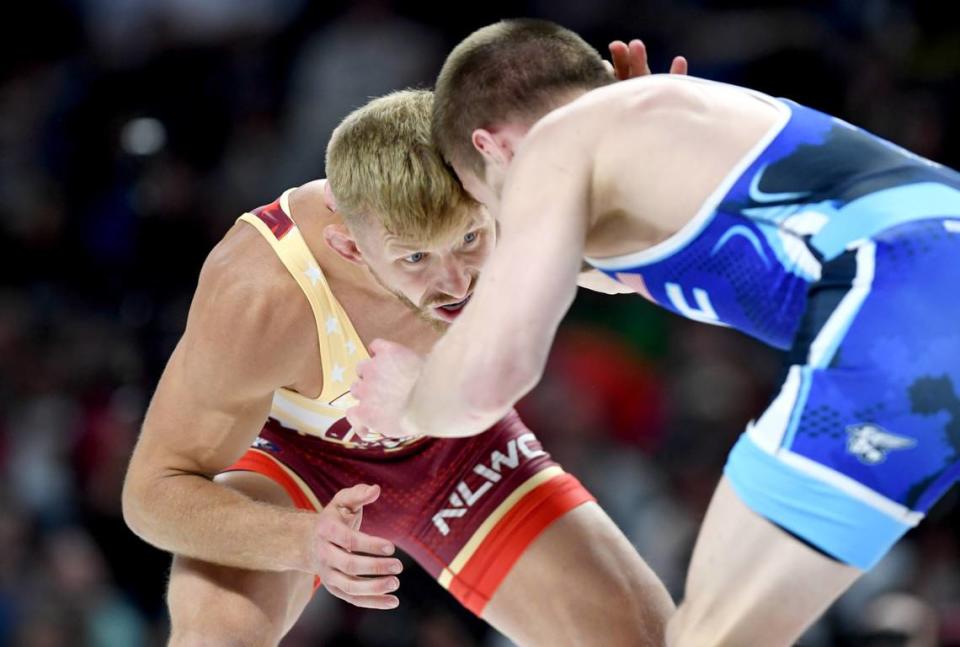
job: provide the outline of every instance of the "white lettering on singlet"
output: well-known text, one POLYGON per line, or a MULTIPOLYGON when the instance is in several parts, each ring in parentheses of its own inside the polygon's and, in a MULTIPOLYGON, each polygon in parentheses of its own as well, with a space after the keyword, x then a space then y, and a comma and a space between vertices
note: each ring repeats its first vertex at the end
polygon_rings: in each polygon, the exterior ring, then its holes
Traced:
MULTIPOLYGON (((464 479, 457 484, 448 499, 450 507, 442 509, 432 517, 433 524, 442 535, 446 536, 451 531, 446 519, 460 518, 502 478, 508 470, 515 470, 525 461, 546 454, 543 450, 530 445, 537 441, 532 433, 528 432, 507 442, 506 453, 496 450, 491 452, 489 464, 479 463, 472 468, 472 473, 482 478, 483 482, 473 488, 464 479)), ((475 484, 477 479, 471 479, 475 484)))
POLYGON ((688 303, 681 287, 674 283, 665 283, 665 290, 668 298, 680 314, 690 319, 722 326, 727 326, 720 319, 710 300, 708 293, 700 288, 693 288, 692 292, 696 307, 692 306, 688 303))

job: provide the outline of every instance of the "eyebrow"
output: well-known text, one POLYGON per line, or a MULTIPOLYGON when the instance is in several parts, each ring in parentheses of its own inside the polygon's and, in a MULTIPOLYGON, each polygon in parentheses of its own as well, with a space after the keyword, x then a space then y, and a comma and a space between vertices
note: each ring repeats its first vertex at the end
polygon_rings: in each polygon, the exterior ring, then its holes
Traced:
POLYGON ((400 240, 396 238, 390 238, 385 241, 385 247, 399 251, 419 251, 421 247, 426 245, 419 245, 400 242, 400 240))
MULTIPOLYGON (((416 243, 406 242, 401 238, 390 233, 383 243, 390 250, 398 252, 413 252, 422 251, 423 249, 432 245, 432 243, 416 243)), ((482 223, 478 218, 474 217, 462 227, 457 230, 450 231, 458 231, 461 236, 480 227, 482 223)), ((496 223, 497 229, 499 231, 499 223, 496 223)))

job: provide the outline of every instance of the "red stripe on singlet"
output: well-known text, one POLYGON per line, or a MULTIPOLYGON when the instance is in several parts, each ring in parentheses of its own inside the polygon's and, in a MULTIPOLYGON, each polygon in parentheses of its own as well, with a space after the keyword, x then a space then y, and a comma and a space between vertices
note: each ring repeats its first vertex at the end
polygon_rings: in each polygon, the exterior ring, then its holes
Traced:
POLYGON ((278 240, 282 239, 293 227, 294 223, 281 207, 279 199, 272 203, 255 209, 251 212, 265 223, 278 240))

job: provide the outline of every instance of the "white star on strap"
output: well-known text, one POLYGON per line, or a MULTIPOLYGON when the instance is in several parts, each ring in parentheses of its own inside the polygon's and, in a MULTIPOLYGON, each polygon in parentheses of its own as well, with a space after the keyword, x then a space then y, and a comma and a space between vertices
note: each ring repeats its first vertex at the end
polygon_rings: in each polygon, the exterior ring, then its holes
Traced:
POLYGON ((334 333, 339 332, 339 322, 335 316, 331 316, 326 319, 326 329, 327 333, 334 333))
POLYGON ((352 355, 357 351, 356 345, 352 339, 348 339, 345 344, 347 350, 350 355, 352 355))
POLYGON ((332 377, 335 382, 342 383, 344 380, 344 376, 345 368, 337 364, 333 366, 332 373, 332 377))
POLYGON ((322 275, 321 270, 315 265, 309 265, 307 269, 304 273, 310 280, 312 286, 316 286, 317 282, 321 279, 322 275))

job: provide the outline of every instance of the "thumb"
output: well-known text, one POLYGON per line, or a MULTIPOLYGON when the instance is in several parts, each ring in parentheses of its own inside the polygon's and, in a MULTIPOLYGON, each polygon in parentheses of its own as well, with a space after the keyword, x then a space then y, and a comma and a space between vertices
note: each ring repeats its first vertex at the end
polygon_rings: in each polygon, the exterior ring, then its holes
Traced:
POLYGON ((346 508, 353 513, 359 513, 363 506, 370 504, 377 500, 382 489, 377 485, 358 484, 349 488, 343 489, 336 493, 331 502, 334 506, 346 508))

